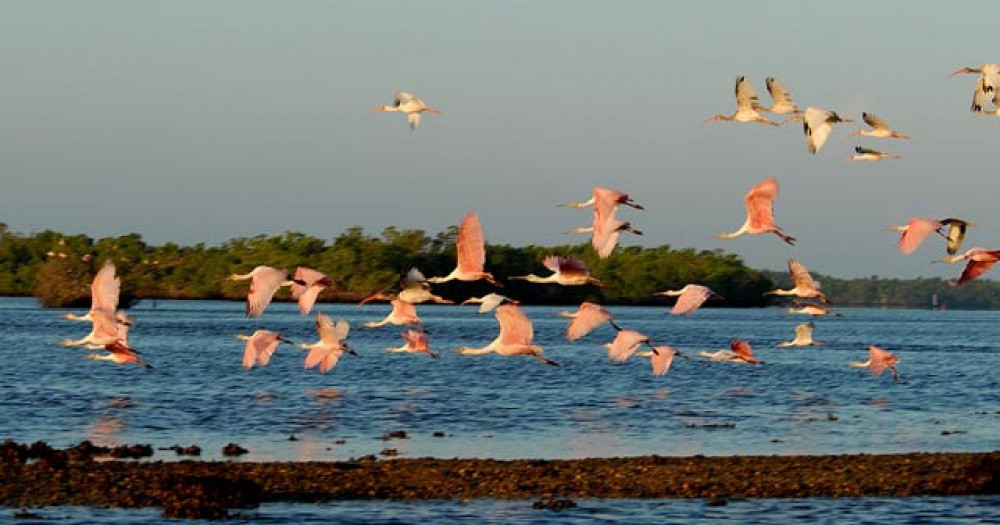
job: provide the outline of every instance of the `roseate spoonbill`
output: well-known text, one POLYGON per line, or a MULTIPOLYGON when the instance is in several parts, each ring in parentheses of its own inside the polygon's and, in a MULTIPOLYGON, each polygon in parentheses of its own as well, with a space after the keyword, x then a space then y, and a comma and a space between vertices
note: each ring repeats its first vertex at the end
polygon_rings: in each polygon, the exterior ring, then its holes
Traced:
POLYGON ((578 201, 571 202, 563 205, 572 208, 581 208, 593 205, 595 209, 600 208, 606 213, 610 214, 619 205, 623 204, 643 211, 644 207, 635 202, 628 194, 612 189, 604 187, 594 187, 592 196, 589 200, 580 202, 578 201))
POLYGON ((877 150, 860 146, 855 146, 855 153, 846 159, 848 162, 857 161, 877 161, 887 159, 900 159, 901 155, 888 153, 877 150))
POLYGON ((820 346, 825 345, 825 341, 820 341, 814 340, 812 336, 814 325, 812 322, 808 322, 797 325, 795 329, 795 338, 791 341, 785 341, 779 343, 775 346, 780 348, 796 346, 820 346))
POLYGON ((244 334, 237 334, 233 335, 238 339, 246 341, 242 363, 242 367, 247 370, 251 369, 254 365, 261 366, 265 366, 269 363, 270 359, 279 343, 295 344, 293 342, 284 338, 280 333, 262 329, 258 329, 252 335, 248 336, 244 334))
POLYGON ((91 283, 91 307, 87 314, 81 316, 71 313, 63 314, 63 319, 92 322, 93 320, 91 312, 101 310, 114 312, 119 301, 120 285, 120 279, 116 277, 116 269, 114 263, 108 258, 97 273, 91 283))
POLYGON ((619 362, 624 362, 635 353, 639 346, 643 344, 650 345, 650 338, 646 335, 634 330, 623 329, 611 323, 617 330, 616 335, 613 341, 602 346, 608 350, 609 357, 612 361, 619 362))
POLYGON ((739 362, 753 364, 760 364, 761 362, 754 356, 752 348, 746 340, 734 339, 730 343, 730 348, 711 352, 703 351, 699 352, 699 356, 715 361, 739 362))
MULTIPOLYGON (((252 280, 247 297, 246 315, 252 318, 260 316, 268 305, 279 288, 296 284, 295 280, 288 280, 288 271, 263 265, 255 267, 251 272, 245 274, 232 274, 226 280, 252 280)), ((305 286, 305 283, 300 281, 299 285, 305 286)))
POLYGON ((735 112, 730 115, 726 115, 718 114, 708 118, 703 122, 720 121, 734 121, 744 123, 757 122, 774 126, 779 125, 763 116, 759 112, 762 108, 759 103, 754 89, 751 83, 743 76, 739 76, 736 81, 735 88, 735 93, 737 108, 735 112))
POLYGON ((910 139, 909 136, 903 135, 892 129, 887 121, 871 113, 862 112, 862 120, 872 128, 872 130, 860 129, 853 132, 848 136, 864 136, 880 138, 910 139))
POLYGON ((107 260, 95 276, 91 284, 91 294, 92 306, 90 311, 83 316, 76 316, 81 319, 92 321, 92 330, 80 340, 65 339, 60 343, 65 346, 83 346, 89 349, 99 349, 117 341, 124 341, 127 336, 127 325, 131 324, 131 320, 122 313, 116 312, 120 290, 120 280, 116 275, 115 265, 111 260, 107 260))
POLYGON ((964 259, 968 261, 966 266, 958 280, 948 283, 952 286, 956 286, 976 278, 989 271, 996 263, 1000 258, 1000 250, 992 250, 978 247, 968 250, 962 254, 946 257, 941 261, 951 264, 955 263, 964 259))
POLYGON ((945 235, 947 242, 947 246, 946 250, 949 255, 954 255, 960 247, 965 237, 967 228, 975 226, 972 222, 954 218, 948 218, 938 221, 944 226, 949 227, 945 235))
POLYGON ((309 268, 300 266, 296 268, 293 277, 291 287, 292 298, 297 299, 300 312, 303 315, 308 315, 316 301, 319 294, 325 288, 329 286, 333 287, 333 283, 325 273, 309 268))
POLYGON ((718 234, 718 238, 727 239, 734 238, 745 234, 756 235, 760 234, 773 233, 788 244, 793 245, 796 239, 785 234, 780 227, 775 225, 773 217, 773 201, 779 193, 778 182, 773 178, 767 178, 750 189, 745 195, 745 200, 747 215, 746 222, 735 232, 718 234))
POLYGON ((120 341, 115 341, 104 346, 108 353, 104 354, 99 354, 91 353, 86 356, 88 359, 112 362, 118 364, 135 364, 149 369, 153 368, 152 366, 141 359, 137 350, 120 341))
POLYGON ((677 301, 671 310, 671 315, 684 315, 692 313, 696 310, 706 301, 713 296, 724 300, 723 297, 706 286, 694 284, 688 284, 678 290, 668 290, 654 293, 654 295, 673 296, 678 297, 677 301))
POLYGON ((442 114, 442 112, 433 108, 427 106, 422 100, 407 92, 400 91, 396 93, 393 105, 381 105, 375 108, 374 112, 392 112, 396 111, 404 113, 411 128, 415 130, 418 126, 420 122, 422 113, 428 113, 436 115, 442 114))
POLYGON ((421 321, 417 314, 415 306, 411 303, 406 302, 397 298, 391 300, 392 310, 383 320, 376 322, 365 322, 362 326, 366 328, 375 328, 383 326, 387 324, 400 325, 414 324, 420 325, 421 321))
POLYGON ((500 334, 485 347, 477 348, 464 347, 457 349, 461 355, 482 355, 490 353, 495 353, 506 356, 517 355, 529 355, 547 365, 558 366, 558 363, 542 356, 542 346, 532 344, 533 336, 533 327, 531 322, 516 304, 505 304, 497 307, 495 311, 495 315, 500 325, 500 334))
POLYGON ((912 254, 926 237, 932 233, 939 232, 943 227, 942 223, 934 220, 914 217, 910 219, 905 225, 896 225, 891 227, 889 231, 897 231, 902 232, 898 242, 898 247, 901 252, 905 254, 912 254))
POLYGON ((333 369, 344 352, 357 355, 355 351, 345 342, 350 330, 349 323, 342 319, 334 323, 328 315, 317 312, 315 325, 320 339, 313 343, 300 343, 298 347, 309 351, 304 361, 304 368, 309 369, 318 366, 320 373, 326 373, 333 369))
POLYGON ((765 295, 794 296, 802 298, 817 298, 825 303, 829 303, 828 299, 819 289, 819 285, 811 276, 804 264, 793 258, 788 260, 788 270, 794 285, 792 289, 776 289, 771 291, 765 292, 765 295))
POLYGON ((609 257, 616 245, 621 232, 626 231, 638 235, 643 235, 642 231, 632 227, 631 223, 619 220, 612 216, 608 217, 600 216, 595 210, 594 222, 592 227, 581 227, 573 230, 574 233, 592 233, 592 246, 599 257, 603 259, 609 257))
POLYGON ((547 276, 543 277, 532 274, 521 276, 512 276, 507 279, 514 280, 524 280, 534 283, 554 283, 566 286, 576 286, 590 284, 602 286, 599 280, 590 276, 589 270, 584 262, 578 258, 549 255, 543 259, 543 265, 553 273, 547 276))
POLYGON ((863 362, 857 361, 850 361, 849 366, 856 368, 866 368, 870 370, 872 374, 879 376, 887 369, 892 372, 893 381, 899 383, 899 376, 895 367, 899 363, 899 359, 894 354, 874 345, 869 345, 869 359, 863 362))
POLYGON ((794 301, 792 308, 788 308, 788 313, 795 314, 800 314, 816 316, 831 315, 838 317, 842 317, 842 315, 833 311, 828 307, 818 304, 794 301))
POLYGON ((491 273, 484 272, 485 256, 485 243, 481 225, 478 216, 475 211, 470 211, 464 218, 459 228, 456 242, 457 266, 451 273, 443 277, 430 277, 425 280, 430 283, 440 283, 453 280, 470 281, 484 279, 494 285, 498 285, 491 273))
POLYGON ((409 329, 404 332, 401 335, 405 342, 402 346, 394 348, 387 349, 387 351, 397 353, 425 353, 434 359, 439 356, 430 350, 428 345, 426 333, 418 330, 409 329))
POLYGON ((662 345, 659 346, 650 346, 650 351, 638 351, 634 354, 638 357, 646 357, 651 359, 651 363, 654 376, 661 376, 667 373, 673 361, 676 356, 688 358, 670 346, 662 345))
POLYGON ((843 119, 835 112, 813 107, 810 107, 805 110, 804 115, 789 118, 785 121, 799 120, 803 120, 803 129, 806 136, 809 153, 816 154, 826 141, 831 131, 834 124, 844 122, 854 122, 850 119, 843 119))
POLYGON ((763 108, 764 111, 777 114, 801 114, 802 112, 795 104, 792 99, 789 92, 782 83, 773 77, 766 77, 766 87, 773 101, 773 105, 769 108, 763 108))
POLYGON ((603 306, 590 302, 582 302, 576 312, 560 312, 560 316, 572 319, 569 324, 566 331, 566 340, 573 341, 583 337, 605 322, 612 320, 612 315, 603 306))
POLYGON ((461 305, 474 304, 480 304, 477 313, 481 314, 489 312, 493 310, 500 305, 509 303, 512 304, 519 304, 519 301, 510 298, 496 293, 490 293, 480 297, 472 297, 462 302, 461 305))

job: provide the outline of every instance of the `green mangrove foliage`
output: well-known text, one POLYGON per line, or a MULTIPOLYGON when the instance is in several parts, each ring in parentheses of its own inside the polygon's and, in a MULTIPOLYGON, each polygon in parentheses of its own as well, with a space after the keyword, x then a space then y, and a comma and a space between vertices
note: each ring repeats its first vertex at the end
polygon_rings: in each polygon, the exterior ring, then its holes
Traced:
MULTIPOLYGON (((447 275, 454 267, 456 226, 430 237, 422 231, 387 227, 376 237, 358 227, 351 227, 330 241, 297 232, 232 239, 217 246, 147 245, 137 233, 95 240, 83 235, 68 235, 48 230, 28 235, 13 232, 0 222, 0 295, 35 296, 46 306, 88 306, 90 280, 106 258, 115 261, 122 281, 122 305, 142 298, 244 299, 248 283, 227 281, 228 274, 246 272, 261 264, 292 270, 300 264, 326 272, 338 286, 321 294, 320 301, 355 301, 374 291, 393 288, 410 267, 417 267, 428 276, 447 275)), ((724 303, 707 303, 741 307, 764 306, 786 301, 762 293, 776 287, 791 287, 787 272, 750 269, 737 256, 721 251, 674 250, 668 246, 619 248, 609 259, 598 260, 588 243, 547 247, 533 246, 487 245, 487 269, 504 284, 500 291, 485 282, 452 282, 435 285, 435 293, 456 301, 494 291, 517 298, 528 304, 573 304, 586 300, 609 304, 670 304, 668 299, 654 298, 653 293, 693 283, 708 285, 726 298, 724 303), (580 257, 604 286, 565 287, 535 284, 505 278, 532 273, 547 275, 541 259, 550 254, 580 257)), ((951 288, 944 279, 904 279, 880 278, 840 279, 813 273, 836 306, 1000 309, 1000 283, 982 279, 951 288)), ((287 289, 280 291, 277 300, 288 299, 287 289)))

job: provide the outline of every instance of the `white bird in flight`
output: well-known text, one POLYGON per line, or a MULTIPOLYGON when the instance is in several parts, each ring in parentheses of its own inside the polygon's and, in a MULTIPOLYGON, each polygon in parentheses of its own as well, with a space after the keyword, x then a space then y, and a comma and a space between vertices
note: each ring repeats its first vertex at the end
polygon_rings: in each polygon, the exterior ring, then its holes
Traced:
POLYGON ((318 367, 320 373, 327 373, 335 367, 343 353, 358 354, 345 342, 350 330, 349 322, 341 319, 334 323, 330 317, 317 311, 315 325, 320 339, 313 343, 302 343, 297 346, 309 351, 303 365, 305 369, 318 367))
POLYGON ((892 129, 887 121, 871 113, 862 112, 862 120, 872 128, 872 130, 860 129, 853 132, 848 136, 865 136, 877 138, 911 139, 909 136, 903 135, 892 129))
POLYGON ((744 123, 756 122, 773 126, 779 125, 758 113, 763 109, 759 103, 756 93, 751 83, 743 76, 739 76, 736 81, 735 88, 735 93, 737 108, 735 112, 729 115, 718 114, 710 117, 704 121, 705 123, 713 121, 734 121, 744 123))
POLYGON ((825 345, 825 341, 818 341, 813 339, 812 335, 814 327, 814 323, 810 322, 798 324, 795 329, 795 338, 791 341, 786 341, 778 343, 776 347, 781 348, 797 346, 820 346, 825 345))
POLYGON ((442 112, 426 105, 422 100, 407 92, 400 91, 396 93, 393 105, 380 105, 373 111, 380 112, 392 112, 396 111, 404 113, 411 128, 415 130, 418 126, 420 122, 422 113, 428 113, 436 115, 442 114, 442 112))

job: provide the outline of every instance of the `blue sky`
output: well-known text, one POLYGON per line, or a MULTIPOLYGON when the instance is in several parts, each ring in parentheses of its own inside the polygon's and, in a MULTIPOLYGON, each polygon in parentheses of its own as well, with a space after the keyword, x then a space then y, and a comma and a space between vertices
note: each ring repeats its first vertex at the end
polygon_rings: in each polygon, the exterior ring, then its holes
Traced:
POLYGON ((910 257, 895 251, 896 234, 884 230, 911 217, 962 217, 976 222, 966 245, 994 247, 998 231, 996 153, 1000 121, 969 113, 974 77, 947 78, 958 67, 999 60, 989 3, 875 2, 606 2, 572 1, 453 2, 215 1, 144 2, 130 1, 5 2, 0 24, 0 178, 0 220, 21 233, 50 229, 99 237, 137 232, 149 242, 216 243, 233 237, 299 231, 330 240, 354 224, 373 234, 390 225, 437 233, 476 209, 490 243, 553 245, 581 241, 565 231, 590 222, 589 211, 557 208, 555 204, 587 198, 594 184, 627 191, 648 209, 619 211, 647 234, 623 242, 731 251, 755 267, 780 269, 794 256, 816 271, 839 276, 956 276, 961 268, 927 264, 943 254, 942 243, 933 238, 910 257), (881 115, 913 141, 846 138, 857 125, 843 125, 816 156, 808 155, 800 125, 781 127, 702 121, 712 114, 734 111, 733 81, 746 74, 766 105, 765 76, 784 81, 800 107, 816 105, 859 120, 862 110, 881 115), (735 230, 744 220, 743 193, 769 175, 782 185, 775 207, 776 222, 800 242, 791 248, 772 235, 719 240, 716 233, 735 230), (368 114, 399 90, 411 91, 445 114, 427 117, 414 133, 399 114, 368 114), (845 163, 855 144, 901 153, 902 161, 845 163))

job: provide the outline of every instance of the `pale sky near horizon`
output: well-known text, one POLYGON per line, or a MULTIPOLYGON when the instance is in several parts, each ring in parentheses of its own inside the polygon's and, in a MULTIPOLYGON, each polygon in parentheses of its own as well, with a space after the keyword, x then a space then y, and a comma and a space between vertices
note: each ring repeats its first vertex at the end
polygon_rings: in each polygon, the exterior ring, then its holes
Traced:
POLYGON ((557 208, 555 204, 587 198, 595 184, 625 190, 648 209, 618 211, 647 235, 623 237, 622 244, 727 250, 757 268, 783 269, 789 256, 798 258, 814 271, 837 276, 955 277, 962 268, 927 263, 944 255, 943 241, 931 238, 911 257, 898 253, 890 226, 914 217, 961 217, 975 222, 965 246, 1000 247, 996 155, 1000 125, 998 117, 973 117, 969 110, 975 76, 948 77, 956 68, 1000 61, 990 2, 807 2, 381 1, 94 1, 86 2, 5 1, 0 19, 0 221, 22 234, 48 229, 98 238, 136 232, 149 243, 215 244, 231 238, 296 231, 331 240, 354 224, 375 235, 388 225, 437 233, 477 209, 489 243, 553 245, 583 241, 565 231, 590 222, 590 211, 557 208), (859 120, 861 111, 874 112, 914 139, 907 141, 847 138, 860 124, 841 124, 817 156, 808 154, 800 124, 781 128, 702 120, 734 111, 733 82, 741 74, 751 80, 763 104, 770 105, 763 78, 773 75, 785 83, 799 107, 819 106, 859 120), (719 240, 715 234, 737 229, 745 218, 743 194, 769 175, 782 185, 775 207, 776 223, 800 241, 791 248, 772 235, 719 240), (425 116, 420 128, 411 132, 401 114, 368 114, 399 90, 411 91, 445 114, 425 116), (901 154, 902 161, 844 163, 856 144, 901 154))

